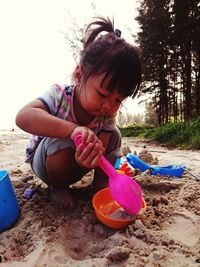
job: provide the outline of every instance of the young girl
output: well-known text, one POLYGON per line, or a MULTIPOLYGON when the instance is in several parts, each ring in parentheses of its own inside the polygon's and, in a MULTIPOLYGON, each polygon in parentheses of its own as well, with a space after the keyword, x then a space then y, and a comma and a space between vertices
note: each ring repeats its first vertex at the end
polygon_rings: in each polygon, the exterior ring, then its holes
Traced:
POLYGON ((18 113, 16 117, 16 125, 27 132, 32 134, 31 138, 26 150, 26 162, 30 163, 34 173, 47 184, 54 188, 53 193, 54 198, 61 202, 63 206, 74 207, 74 202, 69 191, 69 185, 81 179, 86 173, 95 168, 93 184, 95 192, 106 185, 108 178, 97 166, 102 153, 113 165, 117 157, 121 156, 120 146, 121 144, 121 136, 115 125, 115 119, 116 113, 124 100, 129 96, 135 97, 138 91, 141 79, 141 66, 137 50, 123 39, 119 30, 114 30, 114 24, 108 19, 102 18, 98 18, 98 20, 87 26, 83 49, 80 56, 80 62, 74 73, 74 85, 67 86, 54 85, 40 97, 34 100, 22 108, 18 113), (82 133, 82 143, 76 148, 72 140, 77 133, 82 133))

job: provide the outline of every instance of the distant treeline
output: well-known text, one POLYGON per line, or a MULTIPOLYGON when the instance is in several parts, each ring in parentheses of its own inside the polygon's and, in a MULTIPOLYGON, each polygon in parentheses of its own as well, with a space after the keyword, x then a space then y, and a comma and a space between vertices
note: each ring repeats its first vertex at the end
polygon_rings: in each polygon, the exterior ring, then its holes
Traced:
POLYGON ((159 124, 168 123, 173 117, 173 121, 189 121, 200 116, 200 9, 199 0, 141 0, 137 20, 140 26, 140 31, 138 35, 138 42, 141 49, 141 54, 143 65, 143 79, 141 96, 148 93, 152 102, 157 115, 159 124))

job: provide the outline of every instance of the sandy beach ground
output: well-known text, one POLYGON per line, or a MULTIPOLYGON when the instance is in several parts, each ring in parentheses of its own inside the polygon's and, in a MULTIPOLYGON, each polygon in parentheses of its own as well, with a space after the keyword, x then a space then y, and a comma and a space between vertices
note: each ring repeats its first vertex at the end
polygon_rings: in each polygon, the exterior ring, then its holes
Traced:
MULTIPOLYGON (((5 231, 0 234, 0 266, 19 267, 58 267, 82 266, 93 267, 115 266, 158 267, 195 267, 200 266, 200 181, 195 180, 190 174, 184 173, 183 177, 178 179, 173 177, 148 175, 144 176, 138 175, 134 177, 142 189, 143 195, 147 205, 147 209, 142 218, 125 229, 117 230, 110 229, 99 222, 95 215, 92 205, 92 194, 90 184, 91 174, 87 175, 83 180, 73 187, 73 195, 77 203, 76 210, 65 210, 56 204, 49 196, 48 188, 34 175, 29 166, 24 161, 24 152, 28 137, 28 134, 18 131, 0 131, 0 169, 8 170, 21 210, 20 218, 11 229, 5 231), (23 194, 26 188, 32 188, 35 192, 31 199, 26 199, 23 194)), ((133 138, 123 138, 123 147, 127 146, 134 152, 140 153, 145 145, 147 150, 152 154, 153 158, 157 157, 159 166, 164 166, 170 164, 184 164, 194 174, 200 175, 200 151, 169 150, 154 142, 141 140, 133 138)))

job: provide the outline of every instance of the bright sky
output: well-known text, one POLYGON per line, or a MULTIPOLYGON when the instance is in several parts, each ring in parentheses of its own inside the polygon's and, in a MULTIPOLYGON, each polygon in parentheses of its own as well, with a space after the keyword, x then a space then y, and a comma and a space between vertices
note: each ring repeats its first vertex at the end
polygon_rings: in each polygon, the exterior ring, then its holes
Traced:
MULTIPOLYGON (((15 116, 19 109, 28 102, 39 96, 50 87, 53 83, 68 83, 70 76, 74 69, 75 65, 71 52, 64 37, 64 35, 72 25, 74 18, 80 26, 92 21, 94 15, 108 16, 115 19, 115 27, 119 28, 122 32, 122 36, 128 41, 133 43, 133 39, 129 33, 128 28, 137 32, 138 26, 134 19, 136 15, 137 0, 126 0, 122 1, 110 0, 67 0, 0 0, 0 32, 1 36, 0 49, 0 93, 1 97, 0 110, 0 129, 10 128, 15 126, 15 116), (95 15, 90 2, 95 3, 96 7, 95 15)), ((131 100, 126 105, 134 114, 138 114, 138 106, 131 100)))

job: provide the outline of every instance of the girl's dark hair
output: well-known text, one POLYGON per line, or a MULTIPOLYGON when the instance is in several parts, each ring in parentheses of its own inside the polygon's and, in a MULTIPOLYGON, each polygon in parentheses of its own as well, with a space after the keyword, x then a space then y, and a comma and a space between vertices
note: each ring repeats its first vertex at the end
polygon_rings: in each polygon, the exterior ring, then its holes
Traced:
POLYGON ((102 79, 101 86, 103 87, 104 82, 109 81, 106 85, 106 89, 112 92, 116 91, 125 97, 130 96, 135 97, 138 91, 141 80, 141 65, 137 49, 128 43, 122 38, 120 37, 121 33, 119 30, 114 30, 114 23, 108 18, 98 17, 96 21, 93 22, 86 28, 83 51, 81 52, 80 63, 83 73, 83 81, 85 82, 91 76, 95 76, 101 74, 105 74, 102 79), (101 32, 107 32, 107 34, 102 35, 101 32))

